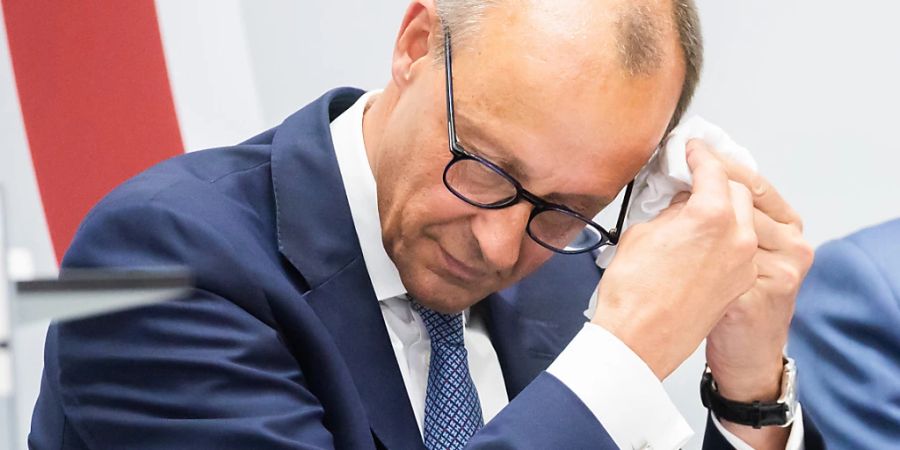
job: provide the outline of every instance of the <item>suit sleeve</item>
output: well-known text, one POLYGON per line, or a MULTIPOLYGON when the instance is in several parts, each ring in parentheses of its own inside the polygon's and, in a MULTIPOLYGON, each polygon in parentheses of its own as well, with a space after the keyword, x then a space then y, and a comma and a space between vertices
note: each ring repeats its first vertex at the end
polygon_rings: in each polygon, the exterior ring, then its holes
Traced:
MULTIPOLYGON (((551 448, 607 450, 620 449, 590 409, 567 387, 552 375, 545 372, 540 375, 470 441, 467 449, 521 450, 526 449, 540 450, 551 448)), ((703 440, 703 450, 733 450, 734 448, 715 426, 709 418, 703 440)), ((805 450, 817 450, 825 448, 816 430, 807 426, 804 445, 805 450)))
POLYGON ((501 411, 497 416, 472 438, 467 448, 476 449, 492 449, 505 450, 562 448, 575 450, 579 449, 612 450, 619 449, 590 410, 583 404, 573 392, 551 374, 545 372, 540 375, 501 411))
MULTIPOLYGON (((63 267, 157 267, 163 265, 185 265, 194 270, 197 288, 186 298, 136 310, 52 326, 46 343, 44 381, 41 397, 54 396, 62 405, 62 425, 68 436, 77 436, 83 444, 65 443, 52 448, 143 449, 215 448, 220 449, 275 449, 332 448, 335 440, 323 424, 323 408, 309 389, 296 362, 278 336, 275 326, 255 311, 266 306, 264 296, 244 274, 231 242, 196 215, 181 213, 152 202, 141 207, 108 205, 94 211, 82 226, 64 262, 63 267)), ((30 440, 31 448, 51 448, 44 443, 57 441, 53 427, 42 421, 42 404, 39 400, 30 440)))
POLYGON ((838 448, 892 448, 900 439, 900 377, 900 308, 896 294, 889 281, 897 273, 887 274, 883 265, 874 262, 869 253, 853 242, 852 238, 826 244, 822 247, 800 293, 789 342, 789 352, 798 362, 800 399, 828 442, 838 448))

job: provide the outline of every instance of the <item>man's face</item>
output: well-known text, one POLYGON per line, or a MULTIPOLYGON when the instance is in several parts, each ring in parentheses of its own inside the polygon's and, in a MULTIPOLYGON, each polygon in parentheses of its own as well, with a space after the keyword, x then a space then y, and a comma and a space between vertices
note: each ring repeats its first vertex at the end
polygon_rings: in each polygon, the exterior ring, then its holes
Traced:
MULTIPOLYGON (((485 23, 476 40, 454 47, 455 118, 459 141, 468 150, 495 162, 520 182, 529 191, 549 201, 563 204, 591 218, 612 200, 647 161, 661 139, 676 104, 683 78, 683 67, 674 61, 652 76, 630 77, 619 70, 614 43, 586 35, 570 28, 534 34, 525 30, 542 20, 517 11, 485 23)), ((410 294, 425 305, 442 312, 457 312, 530 274, 553 254, 535 242, 525 232, 532 206, 525 201, 501 210, 486 210, 469 205, 451 194, 442 182, 442 173, 449 160, 444 67, 432 53, 411 65, 411 79, 399 91, 376 146, 378 154, 375 170, 384 244, 410 294)), ((434 48, 433 35, 427 46, 434 48)), ((677 52, 676 41, 670 51, 677 52)))

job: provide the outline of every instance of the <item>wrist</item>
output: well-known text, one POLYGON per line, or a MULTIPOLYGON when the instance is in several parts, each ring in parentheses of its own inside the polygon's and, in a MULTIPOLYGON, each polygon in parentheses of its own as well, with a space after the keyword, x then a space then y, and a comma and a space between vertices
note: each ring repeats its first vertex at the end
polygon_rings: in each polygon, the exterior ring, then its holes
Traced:
POLYGON ((777 362, 753 368, 729 368, 710 364, 710 369, 716 381, 718 392, 724 397, 733 401, 745 403, 752 403, 753 401, 770 402, 777 400, 781 392, 781 383, 784 366, 783 359, 779 356, 777 362))
POLYGON ((613 319, 614 314, 597 314, 590 322, 604 329, 611 334, 626 346, 646 364, 661 382, 667 374, 660 370, 660 364, 654 357, 655 355, 648 354, 638 337, 640 333, 636 332, 634 325, 626 321, 613 319))
POLYGON ((765 371, 753 372, 754 377, 729 378, 731 391, 723 393, 712 376, 712 368, 708 366, 701 383, 701 399, 721 427, 755 449, 784 449, 791 432, 791 427, 798 407, 796 401, 796 367, 793 361, 785 357, 782 361, 780 382, 775 390, 767 386, 765 371), (775 399, 765 398, 770 395, 777 395, 775 399), (777 390, 777 394, 770 393, 777 390))

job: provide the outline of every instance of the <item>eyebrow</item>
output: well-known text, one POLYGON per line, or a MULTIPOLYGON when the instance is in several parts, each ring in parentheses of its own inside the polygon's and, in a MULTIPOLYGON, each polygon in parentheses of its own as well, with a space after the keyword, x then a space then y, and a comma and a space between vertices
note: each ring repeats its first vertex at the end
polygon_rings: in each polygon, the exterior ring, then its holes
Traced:
POLYGON ((601 210, 608 206, 612 202, 604 197, 596 197, 584 194, 552 194, 541 197, 548 201, 566 206, 580 213, 585 213, 588 208, 599 206, 601 210))
MULTIPOLYGON (((471 126, 465 129, 465 133, 461 133, 457 129, 457 137, 461 146, 465 149, 487 159, 498 166, 518 180, 529 178, 524 168, 525 164, 511 152, 503 144, 484 132, 479 127, 471 126), (495 151, 500 151, 506 154, 499 154, 495 151), (482 142, 485 146, 477 145, 482 142)), ((539 196, 546 201, 566 206, 580 213, 599 202, 601 206, 601 210, 614 201, 603 196, 595 196, 584 194, 551 193, 551 194, 539 196)), ((468 117, 463 117, 463 123, 472 124, 468 117)), ((528 186, 522 185, 527 190, 528 186)), ((462 116, 457 113, 457 117, 462 116)))
MULTIPOLYGON (((484 157, 518 179, 529 178, 525 169, 525 164, 500 142, 485 133, 478 127, 467 127, 464 134, 457 132, 457 137, 461 145, 467 150, 484 157), (496 153, 498 151, 502 152, 503 154, 496 153)), ((471 123, 471 121, 465 120, 463 122, 471 123)))

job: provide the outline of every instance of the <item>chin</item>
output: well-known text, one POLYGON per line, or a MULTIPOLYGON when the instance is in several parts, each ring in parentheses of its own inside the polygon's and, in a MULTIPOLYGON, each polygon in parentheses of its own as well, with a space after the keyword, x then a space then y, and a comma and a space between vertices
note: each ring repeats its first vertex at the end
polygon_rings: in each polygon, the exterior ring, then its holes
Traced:
POLYGON ((401 275, 401 279, 408 290, 408 294, 422 305, 439 312, 447 314, 452 314, 460 312, 479 302, 493 292, 493 290, 472 286, 463 287, 449 282, 438 275, 424 268, 420 268, 408 277, 401 275))

